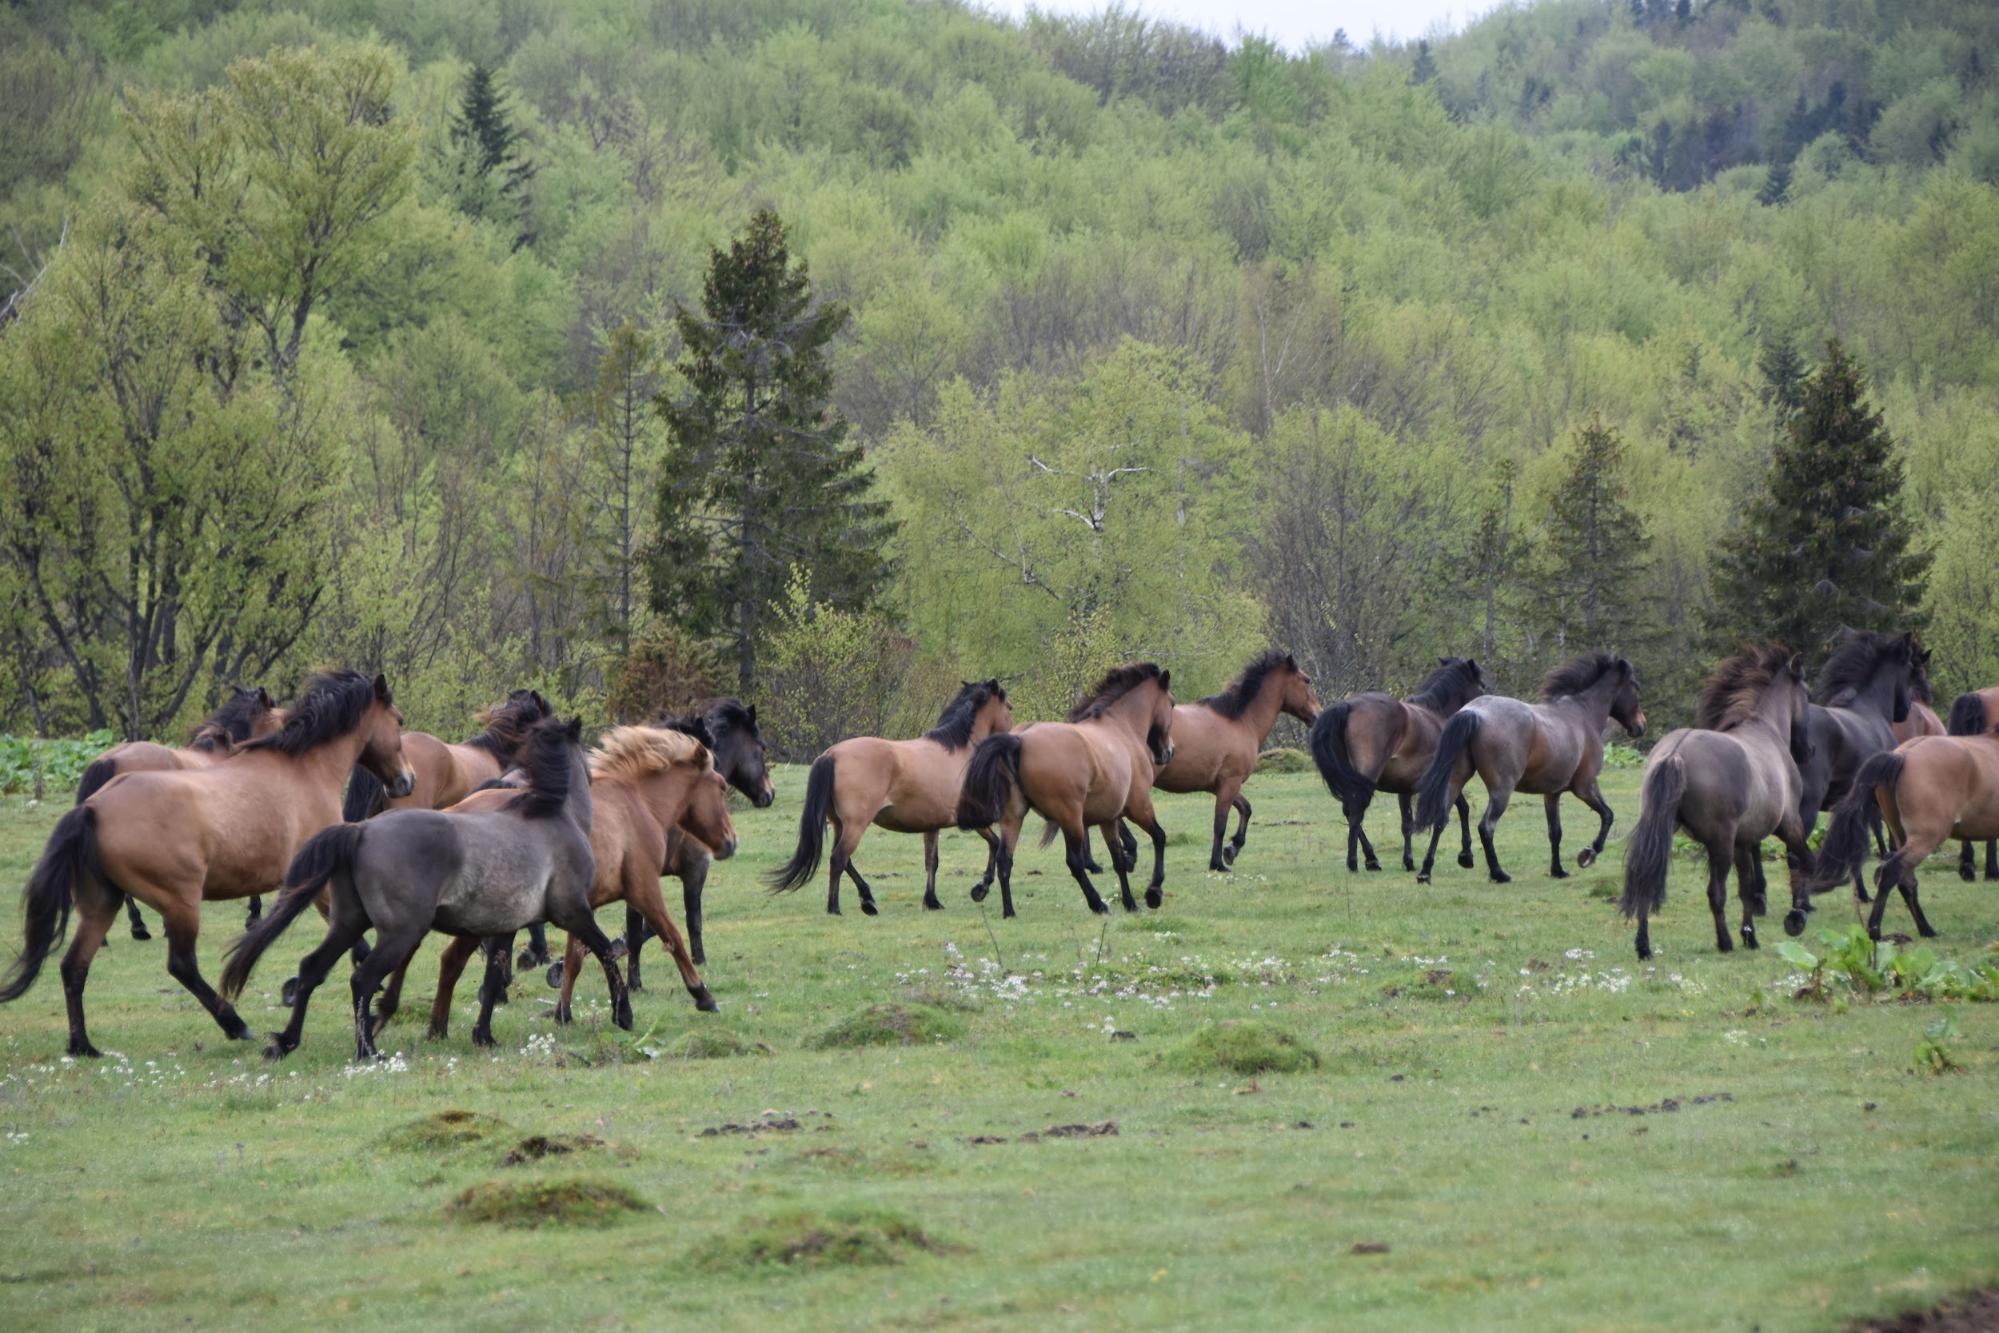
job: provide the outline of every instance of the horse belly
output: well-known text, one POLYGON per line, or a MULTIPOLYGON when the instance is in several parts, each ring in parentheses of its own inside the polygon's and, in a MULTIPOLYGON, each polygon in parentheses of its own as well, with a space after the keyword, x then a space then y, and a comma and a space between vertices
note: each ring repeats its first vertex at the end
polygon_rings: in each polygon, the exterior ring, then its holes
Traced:
POLYGON ((507 934, 546 918, 546 895, 553 867, 545 852, 523 853, 518 846, 473 843, 468 839, 464 862, 445 883, 438 897, 434 921, 435 929, 470 935, 507 934))

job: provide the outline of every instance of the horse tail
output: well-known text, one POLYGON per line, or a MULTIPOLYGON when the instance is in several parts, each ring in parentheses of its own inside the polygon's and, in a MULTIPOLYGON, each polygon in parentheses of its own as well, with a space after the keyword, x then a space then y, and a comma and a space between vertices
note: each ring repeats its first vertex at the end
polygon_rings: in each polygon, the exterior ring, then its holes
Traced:
POLYGON ((961 829, 972 830, 991 827, 1001 821, 1011 793, 1018 784, 1022 740, 1017 734, 1005 733, 988 737, 978 745, 970 762, 962 785, 956 812, 956 824, 961 829))
POLYGON ((768 881, 774 891, 793 891, 805 884, 815 873, 822 857, 827 816, 834 797, 835 759, 829 754, 822 754, 811 765, 796 847, 789 861, 770 875, 768 881))
POLYGON ((1419 827, 1441 828, 1447 819, 1450 806, 1450 785, 1457 761, 1476 740, 1480 726, 1480 714, 1469 710, 1461 710, 1450 718, 1442 732, 1435 757, 1418 785, 1417 822, 1419 827))
POLYGON ((378 777, 364 766, 356 765, 351 773, 342 809, 342 820, 352 823, 361 822, 379 813, 386 807, 388 800, 387 789, 378 777))
POLYGON ((1963 736, 1983 734, 1991 724, 1986 714, 1984 700, 1977 693, 1965 693, 1957 697, 1952 704, 1947 724, 1948 734, 1963 736))
POLYGON ((97 759, 87 766, 80 779, 75 800, 79 805, 87 800, 118 774, 117 761, 108 755, 97 759))
POLYGON ((1624 887, 1619 908, 1625 917, 1644 916, 1662 909, 1666 900, 1670 855, 1680 802, 1686 787, 1685 763, 1677 753, 1664 757, 1646 776, 1641 795, 1641 812, 1626 851, 1624 887))
POLYGON ((1900 751, 1883 751, 1868 758, 1858 771, 1848 792, 1835 807, 1819 850, 1816 868, 1809 881, 1813 892, 1822 892, 1849 880, 1857 873, 1870 847, 1867 812, 1874 803, 1877 788, 1885 787, 1892 803, 1895 789, 1905 767, 1905 758, 1900 751))
POLYGON ((350 867, 364 830, 360 822, 331 825, 310 839, 293 859, 285 875, 285 890, 272 908, 229 948, 219 986, 223 996, 233 999, 239 995, 260 955, 313 903, 333 874, 350 867))
POLYGON ((1323 710, 1309 732, 1309 748, 1316 766, 1333 796, 1347 809, 1370 799, 1375 789, 1374 783, 1353 765, 1347 735, 1347 725, 1351 710, 1350 702, 1341 701, 1323 710))
POLYGON ((16 1000, 33 985, 47 956, 61 943, 65 935, 74 893, 86 876, 102 879, 97 842, 95 809, 80 805, 65 813, 58 821, 24 890, 24 945, 0 991, 0 1001, 16 1000))

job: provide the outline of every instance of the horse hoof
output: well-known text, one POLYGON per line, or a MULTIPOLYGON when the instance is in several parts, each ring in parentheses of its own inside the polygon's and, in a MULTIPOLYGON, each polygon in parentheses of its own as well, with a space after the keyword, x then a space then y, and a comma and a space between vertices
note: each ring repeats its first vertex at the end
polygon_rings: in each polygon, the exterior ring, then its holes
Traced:
POLYGON ((1428 871, 1418 872, 1417 877, 1417 883, 1426 885, 1432 883, 1432 876, 1428 871))
POLYGON ((879 915, 877 904, 871 899, 864 899, 861 904, 861 908, 864 914, 871 917, 879 915))
POLYGON ((1744 947, 1753 950, 1760 948, 1754 928, 1746 924, 1741 927, 1741 937, 1744 947))
POLYGON ((1552 878, 1559 879, 1569 878, 1569 872, 1558 866, 1551 868, 1550 874, 1552 878))
POLYGON ((432 1023, 427 1030, 426 1037, 431 1040, 442 1040, 448 1038, 448 1029, 432 1023))
POLYGON ((1107 916, 1111 913, 1107 904, 1100 902, 1090 905, 1090 909, 1094 914, 1107 916))
POLYGON ((983 884, 977 884, 970 891, 970 899, 976 903, 981 903, 988 897, 989 887, 983 884))
POLYGON ((496 1041, 490 1033, 483 1033, 475 1032, 472 1037, 472 1041, 475 1047, 491 1049, 497 1045, 496 1041))
POLYGON ((925 911, 940 911, 944 910, 944 906, 941 901, 934 898, 926 898, 922 904, 925 911))
POLYGON ((1806 922, 1805 914, 1800 910, 1794 908, 1786 914, 1783 924, 1787 935, 1794 937, 1801 935, 1804 930, 1806 922))
MULTIPOLYGON (((130 936, 132 940, 139 942, 147 942, 153 938, 149 930, 143 924, 135 924, 131 929, 130 936)), ((1966 876, 1968 880, 1972 876, 1966 876)))
POLYGON ((281 1000, 282 1004, 289 1007, 296 1003, 298 984, 298 979, 294 977, 286 980, 281 988, 281 1000))
POLYGON ((635 1025, 632 1011, 628 1003, 619 1006, 618 1010, 614 1014, 614 1024, 622 1030, 631 1031, 635 1025))
POLYGON ((608 952, 611 959, 615 961, 626 957, 629 951, 629 947, 625 937, 621 936, 611 940, 608 952))
POLYGON ((1638 958, 1641 962, 1649 961, 1652 957, 1652 951, 1647 947, 1641 947, 1636 950, 1638 958))
POLYGON ((1490 881, 1495 884, 1506 884, 1511 882, 1511 876, 1502 870, 1492 872, 1490 876, 1490 881))
POLYGON ((67 1054, 73 1057, 97 1059, 101 1057, 101 1052, 87 1040, 72 1040, 68 1045, 67 1054))
POLYGON ((558 960, 548 967, 545 974, 546 984, 553 989, 559 989, 562 983, 564 971, 564 961, 558 960))
POLYGON ((697 1010, 703 1012, 715 1012, 719 1011, 719 1006, 706 986, 702 985, 692 992, 697 1010))
POLYGON ((1586 847, 1577 854, 1577 862, 1580 868, 1587 869, 1596 861, 1597 853, 1595 847, 1586 847))
POLYGON ((1225 861, 1213 861, 1208 868, 1211 873, 1232 873, 1231 866, 1225 861))
POLYGON ((289 1054, 289 1050, 279 1041, 272 1041, 263 1048, 262 1055, 268 1061, 278 1061, 284 1059, 289 1054))
POLYGON ((1231 843, 1223 849, 1223 860, 1231 865, 1240 853, 1240 847, 1231 843))
POLYGON ((837 916, 843 915, 841 908, 835 904, 829 904, 826 910, 828 915, 837 916))
POLYGON ((1146 903, 1149 908, 1157 909, 1163 905, 1163 892, 1159 889, 1155 888, 1148 890, 1145 896, 1146 903))
POLYGON ((1475 867, 1476 863, 1475 857, 1470 853, 1460 853, 1457 858, 1457 862, 1461 868, 1467 869, 1471 869, 1475 867))
POLYGON ((1925 938, 1934 938, 1938 936, 1938 932, 1933 928, 1926 925, 1918 925, 1918 931, 1919 935, 1925 938))

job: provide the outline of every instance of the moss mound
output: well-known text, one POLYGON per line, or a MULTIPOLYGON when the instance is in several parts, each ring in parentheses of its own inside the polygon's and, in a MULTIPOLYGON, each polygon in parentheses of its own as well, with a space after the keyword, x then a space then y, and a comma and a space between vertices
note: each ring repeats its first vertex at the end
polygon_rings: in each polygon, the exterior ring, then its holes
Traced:
POLYGON ((1275 747, 1261 752, 1258 757, 1257 771, 1285 774, 1308 772, 1312 770, 1312 762, 1308 754, 1300 749, 1285 747, 1275 747))
POLYGON ((420 1153, 444 1153, 482 1146, 511 1136, 516 1132, 505 1120, 462 1109, 449 1109, 411 1121, 389 1132, 383 1139, 383 1145, 393 1151, 420 1153))
POLYGON ((769 1048, 761 1043, 753 1043, 722 1026, 706 1023, 661 1043, 658 1049, 662 1058, 675 1059, 718 1059, 757 1054, 770 1054, 769 1048))
POLYGON ((593 1176, 541 1181, 492 1181, 469 1187, 449 1205, 448 1212, 459 1221, 525 1228, 552 1226, 607 1227, 638 1213, 650 1212, 650 1206, 620 1185, 593 1176))
POLYGON ((963 1034, 963 1024, 952 1014, 932 1006, 883 1003, 870 1006, 841 1020, 811 1039, 810 1047, 822 1050, 894 1045, 919 1045, 948 1040, 963 1034))
POLYGON ((904 1217, 882 1210, 846 1210, 825 1214, 803 1211, 745 1222, 736 1234, 713 1239, 692 1252, 695 1266, 710 1271, 739 1271, 775 1267, 798 1269, 893 1265, 911 1251, 936 1252, 949 1249, 904 1217))
POLYGON ((1320 1055, 1288 1033, 1264 1023, 1251 1020, 1226 1020, 1206 1025, 1170 1052, 1164 1060, 1168 1066, 1190 1072, 1225 1071, 1240 1075, 1296 1072, 1321 1067, 1320 1055))

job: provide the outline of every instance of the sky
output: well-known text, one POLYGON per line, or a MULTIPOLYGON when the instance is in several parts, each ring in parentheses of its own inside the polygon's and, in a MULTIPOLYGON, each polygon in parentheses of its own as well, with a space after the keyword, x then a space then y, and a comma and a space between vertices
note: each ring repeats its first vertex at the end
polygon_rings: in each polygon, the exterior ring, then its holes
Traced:
MULTIPOLYGON (((1127 5, 1149 16, 1175 21, 1228 37, 1239 27, 1270 37, 1295 52, 1310 42, 1329 39, 1336 30, 1344 28, 1350 40, 1363 48, 1376 32, 1389 39, 1410 40, 1426 35, 1437 25, 1459 30, 1471 19, 1498 7, 1500 0, 1319 0, 1126 0, 1127 5)), ((1105 7, 1105 0, 1034 0, 1035 8, 1064 13, 1093 13, 1105 7)), ((1027 10, 1030 0, 998 0, 992 7, 1017 18, 1027 10)))

